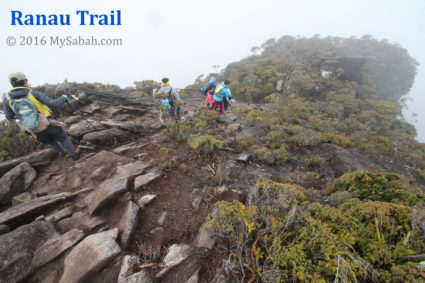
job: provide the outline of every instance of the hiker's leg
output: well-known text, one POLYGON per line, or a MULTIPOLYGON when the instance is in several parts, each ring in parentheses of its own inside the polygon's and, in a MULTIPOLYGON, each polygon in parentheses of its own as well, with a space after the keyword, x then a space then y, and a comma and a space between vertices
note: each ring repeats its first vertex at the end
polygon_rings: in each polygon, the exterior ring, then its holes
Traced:
POLYGON ((47 126, 49 127, 45 130, 39 133, 36 133, 37 139, 40 143, 44 144, 49 146, 55 150, 61 153, 65 152, 64 151, 61 147, 55 140, 50 133, 55 130, 54 129, 53 126, 47 126))
POLYGON ((57 142, 53 141, 52 143, 48 144, 49 146, 60 153, 64 153, 64 150, 62 148, 57 142))
POLYGON ((180 120, 180 106, 177 106, 176 109, 176 120, 180 120))
POLYGON ((215 101, 212 108, 212 110, 216 110, 216 109, 218 105, 217 101, 216 103, 215 101))
POLYGON ((223 109, 223 101, 219 102, 219 108, 220 106, 219 114, 222 114, 220 115, 224 114, 223 109))
POLYGON ((175 115, 174 106, 171 106, 171 108, 169 110, 170 115, 173 120, 175 120, 175 115))
POLYGON ((73 156, 77 153, 76 152, 75 148, 71 142, 67 137, 64 141, 61 141, 61 144, 66 151, 71 155, 73 156))
POLYGON ((225 97, 223 100, 224 106, 224 110, 227 111, 228 105, 229 104, 226 99, 225 97))

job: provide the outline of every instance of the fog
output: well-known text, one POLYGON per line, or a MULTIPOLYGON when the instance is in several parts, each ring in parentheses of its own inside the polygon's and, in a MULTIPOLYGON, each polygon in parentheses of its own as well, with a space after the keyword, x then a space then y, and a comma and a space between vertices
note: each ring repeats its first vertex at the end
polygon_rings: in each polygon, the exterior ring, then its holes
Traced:
POLYGON ((425 1, 358 0, 348 1, 333 0, 287 1, 262 0, 210 1, 91 1, 78 0, 63 2, 49 0, 33 1, 25 0, 17 1, 3 0, 0 15, 1 52, 0 85, 2 92, 8 91, 10 87, 7 77, 11 71, 19 70, 27 75, 32 85, 62 82, 66 77, 71 81, 113 83, 122 87, 132 86, 134 81, 149 79, 159 80, 165 76, 170 78, 172 85, 182 87, 192 82, 200 74, 206 74, 213 71, 212 65, 218 65, 222 68, 249 55, 252 46, 260 45, 271 37, 279 38, 284 35, 308 37, 318 34, 322 36, 360 37, 368 33, 379 40, 384 39, 401 44, 420 63, 414 85, 409 96, 408 109, 404 109, 405 118, 413 123, 412 113, 417 113, 418 140, 425 141, 425 114, 421 108, 425 106, 424 92, 425 88, 425 37, 423 36, 425 1), (73 36, 118 39, 122 39, 122 46, 57 46, 41 45, 19 46, 21 36, 43 38, 73 36), (11 10, 20 11, 24 14, 70 14, 71 26, 11 26, 11 10), (122 26, 80 26, 76 14, 77 10, 86 10, 93 14, 108 14, 119 9, 122 15, 122 26), (7 46, 6 41, 11 35, 18 39, 16 46, 7 46))

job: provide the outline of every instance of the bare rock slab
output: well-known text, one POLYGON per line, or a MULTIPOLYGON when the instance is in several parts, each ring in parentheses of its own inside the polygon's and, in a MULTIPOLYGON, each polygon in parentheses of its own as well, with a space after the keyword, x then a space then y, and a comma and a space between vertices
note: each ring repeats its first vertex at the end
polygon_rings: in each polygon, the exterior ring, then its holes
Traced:
POLYGON ((33 270, 32 259, 34 252, 52 238, 58 237, 58 235, 51 223, 44 221, 35 221, 30 224, 22 226, 9 233, 0 236, 0 282, 16 282, 24 280, 33 270))
POLYGON ((124 141, 128 139, 129 135, 128 133, 121 130, 114 128, 110 128, 112 129, 108 129, 94 132, 90 133, 84 135, 83 138, 85 141, 90 142, 97 145, 99 144, 102 145, 112 145, 116 143, 116 142, 120 142, 124 141))
POLYGON ((46 216, 46 220, 50 222, 55 223, 63 219, 72 215, 73 213, 73 207, 71 206, 69 206, 47 217, 46 216))
POLYGON ((129 177, 129 178, 141 175, 148 169, 152 167, 152 164, 148 162, 138 161, 136 161, 136 162, 124 165, 118 166, 117 169, 117 175, 119 175, 123 177, 129 177))
POLYGON ((119 229, 121 233, 120 240, 121 247, 125 248, 127 247, 132 236, 136 228, 138 220, 139 208, 134 202, 130 201, 128 201, 125 211, 121 219, 119 229))
POLYGON ((5 224, 11 227, 15 227, 22 223, 29 223, 40 215, 43 211, 49 207, 67 199, 73 195, 66 193, 61 193, 59 194, 50 195, 38 198, 32 200, 13 207, 1 213, 0 214, 0 224, 5 224))
POLYGON ((170 245, 167 255, 164 257, 163 264, 165 267, 156 275, 156 279, 161 277, 174 267, 178 265, 186 259, 187 259, 190 253, 191 249, 192 248, 188 245, 184 244, 173 244, 171 247, 170 245))
POLYGON ((146 205, 153 201, 156 197, 156 195, 151 194, 147 194, 143 196, 137 201, 137 205, 141 208, 139 209, 144 209, 146 205))
POLYGON ((149 172, 149 173, 136 177, 134 187, 135 191, 137 191, 155 180, 156 180, 162 177, 162 173, 156 172, 149 172))
POLYGON ((0 176, 2 176, 10 170, 20 164, 24 162, 28 163, 33 167, 37 168, 45 166, 51 163, 52 160, 58 155, 57 151, 56 151, 52 149, 46 149, 44 150, 35 152, 19 158, 0 163, 0 176))
POLYGON ((79 211, 72 215, 72 217, 66 218, 57 223, 56 226, 59 232, 64 233, 73 229, 77 229, 82 230, 87 234, 93 233, 99 229, 104 227, 107 225, 104 219, 98 216, 92 217, 85 212, 79 211))
POLYGON ((148 273, 146 271, 136 272, 138 273, 133 273, 134 266, 138 261, 137 257, 128 255, 126 255, 123 259, 120 272, 118 278, 118 283, 152 283, 153 281, 150 277, 148 273))
POLYGON ((90 214, 92 215, 98 211, 106 205, 112 201, 118 198, 119 196, 127 191, 128 183, 128 178, 124 177, 115 177, 105 181, 99 185, 100 188, 93 193, 91 197, 92 197, 88 207, 90 214))
POLYGON ((194 241, 194 246, 198 248, 206 248, 211 250, 213 247, 216 241, 216 239, 210 230, 208 230, 201 228, 199 231, 197 236, 194 241))
POLYGON ((23 162, 11 170, 3 176, 0 180, 0 203, 7 204, 11 202, 12 197, 16 196, 24 192, 28 189, 35 179, 37 175, 36 171, 31 166, 28 162, 23 162))
POLYGON ((123 154, 139 150, 150 144, 148 143, 141 144, 136 142, 135 142, 125 145, 124 145, 114 149, 113 152, 116 154, 123 154))
POLYGON ((15 206, 29 201, 35 198, 32 194, 28 192, 25 192, 21 194, 13 197, 11 203, 12 201, 12 206, 15 206))
POLYGON ((105 128, 101 126, 99 122, 93 120, 89 120, 89 122, 94 126, 91 126, 88 122, 84 121, 81 121, 77 123, 72 125, 67 132, 68 132, 69 135, 74 137, 79 138, 85 135, 86 134, 96 131, 96 129, 100 130, 104 130, 105 128))
POLYGON ((62 283, 68 283, 81 282, 87 279, 91 275, 104 267, 107 263, 118 255, 122 251, 116 241, 118 234, 118 229, 115 229, 91 235, 87 237, 71 250, 71 251, 66 257, 64 263, 64 269, 63 274, 59 282, 62 283))
POLYGON ((47 242, 35 251, 33 259, 31 264, 35 267, 39 267, 43 266, 49 262, 53 260, 67 250, 79 242, 85 235, 83 231, 74 229, 66 233, 60 237, 51 240, 47 242))

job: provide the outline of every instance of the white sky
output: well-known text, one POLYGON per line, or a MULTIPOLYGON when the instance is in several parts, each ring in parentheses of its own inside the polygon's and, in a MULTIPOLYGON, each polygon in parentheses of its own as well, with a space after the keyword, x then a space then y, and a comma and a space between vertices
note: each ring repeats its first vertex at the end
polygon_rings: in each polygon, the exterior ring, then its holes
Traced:
POLYGON ((146 1, 142 0, 103 1, 99 0, 92 1, 22 0, 2 0, 0 11, 0 79, 0 87, 3 93, 11 88, 6 76, 12 71, 19 70, 27 75, 32 85, 61 82, 65 78, 74 81, 100 82, 117 84, 122 87, 132 86, 134 81, 149 79, 159 80, 168 76, 175 87, 183 87, 192 82, 199 74, 213 71, 212 65, 224 67, 249 55, 251 46, 260 45, 271 37, 279 38, 284 35, 310 37, 316 34, 346 37, 370 34, 379 40, 386 38, 392 43, 397 42, 409 51, 410 55, 420 62, 415 83, 410 94, 412 100, 404 114, 409 121, 413 112, 418 113, 418 121, 415 125, 419 131, 418 139, 425 142, 425 112, 421 110, 425 105, 425 1, 421 0, 297 0, 219 0, 215 1, 175 0, 146 1), (83 37, 110 38, 122 38, 124 46, 65 46, 61 48, 54 46, 6 46, 6 40, 10 35, 17 38, 21 36, 46 37, 48 42, 51 36, 79 36, 83 37), (71 25, 62 27, 11 26, 11 10, 18 10, 25 14, 71 14, 71 25), (79 19, 74 12, 78 10, 88 10, 93 14, 109 14, 111 10, 122 10, 122 26, 79 26, 79 19))

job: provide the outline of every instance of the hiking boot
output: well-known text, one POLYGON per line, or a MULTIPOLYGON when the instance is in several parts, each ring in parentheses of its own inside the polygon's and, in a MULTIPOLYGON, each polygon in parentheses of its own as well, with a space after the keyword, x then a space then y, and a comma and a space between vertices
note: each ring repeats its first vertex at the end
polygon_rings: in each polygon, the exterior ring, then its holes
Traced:
POLYGON ((67 157, 68 153, 66 152, 59 152, 60 157, 64 158, 67 157))
POLYGON ((72 158, 75 160, 78 160, 80 156, 80 154, 77 150, 76 152, 73 156, 72 154, 72 158))

